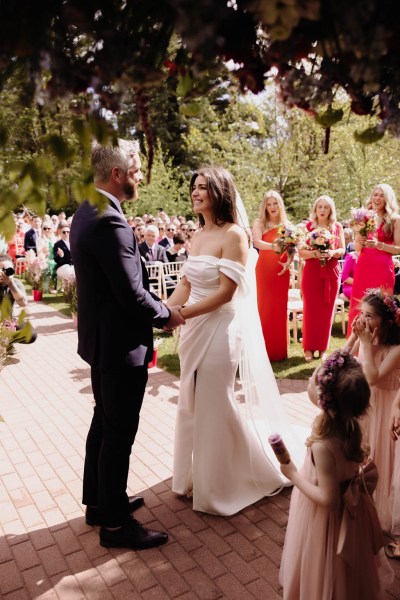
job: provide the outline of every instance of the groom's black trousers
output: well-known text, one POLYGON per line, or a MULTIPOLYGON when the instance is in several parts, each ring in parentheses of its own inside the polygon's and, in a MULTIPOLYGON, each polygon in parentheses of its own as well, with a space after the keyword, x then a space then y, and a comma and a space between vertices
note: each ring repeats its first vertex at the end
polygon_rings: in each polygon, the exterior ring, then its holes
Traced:
POLYGON ((147 365, 138 367, 125 367, 114 370, 100 370, 95 367, 91 367, 91 378, 95 404, 93 417, 87 438, 83 485, 83 504, 97 507, 100 520, 103 525, 116 528, 130 518, 128 496, 126 492, 131 450, 139 424, 139 416, 148 377, 147 365))

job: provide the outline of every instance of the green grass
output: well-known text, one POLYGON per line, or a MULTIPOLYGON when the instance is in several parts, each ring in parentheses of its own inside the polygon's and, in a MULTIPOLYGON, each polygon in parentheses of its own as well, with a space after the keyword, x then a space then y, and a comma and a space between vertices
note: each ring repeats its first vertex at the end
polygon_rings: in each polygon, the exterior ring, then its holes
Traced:
MULTIPOLYGON (((57 294, 44 293, 42 297, 42 302, 45 304, 50 306, 56 310, 69 317, 71 317, 71 312, 69 304, 65 302, 64 294, 58 290, 57 294)), ((32 287, 24 279, 23 281, 24 286, 28 295, 32 295, 32 287)))
MULTIPOLYGON (((301 342, 295 343, 292 340, 288 347, 289 355, 287 359, 283 361, 273 362, 272 367, 277 379, 294 379, 307 380, 311 375, 318 364, 320 364, 320 359, 315 359, 308 363, 305 362, 301 342)), ((178 377, 180 373, 179 355, 173 352, 175 341, 172 335, 161 332, 156 332, 154 337, 163 339, 161 344, 158 348, 158 357, 157 366, 178 377)), ((332 328, 332 334, 330 342, 329 352, 339 348, 345 343, 345 336, 342 332, 338 317, 332 328)))

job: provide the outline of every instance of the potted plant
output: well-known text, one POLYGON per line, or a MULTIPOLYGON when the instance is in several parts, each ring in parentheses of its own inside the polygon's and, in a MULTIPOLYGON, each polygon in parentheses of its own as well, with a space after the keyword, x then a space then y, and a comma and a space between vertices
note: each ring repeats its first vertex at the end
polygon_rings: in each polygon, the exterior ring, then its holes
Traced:
POLYGON ((16 330, 16 321, 9 319, 1 319, 0 322, 0 370, 3 368, 8 357, 13 353, 12 348, 13 340, 15 336, 16 330))
POLYGON ((26 254, 26 279, 32 286, 33 296, 34 302, 42 299, 43 290, 46 279, 48 268, 47 258, 42 254, 36 255, 33 250, 29 250, 26 254))

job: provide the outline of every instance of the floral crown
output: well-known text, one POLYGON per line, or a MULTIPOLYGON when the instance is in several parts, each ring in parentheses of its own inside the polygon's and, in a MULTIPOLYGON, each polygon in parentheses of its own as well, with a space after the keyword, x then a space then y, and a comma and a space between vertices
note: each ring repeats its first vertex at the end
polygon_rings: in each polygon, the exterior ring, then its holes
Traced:
POLYGON ((323 363, 317 374, 318 392, 320 407, 326 412, 336 409, 335 402, 335 391, 338 375, 341 370, 351 366, 359 365, 358 361, 346 351, 342 350, 337 350, 330 355, 323 363))
POLYGON ((400 307, 396 302, 394 298, 386 289, 380 288, 370 289, 366 290, 366 295, 376 295, 383 303, 392 320, 400 327, 400 307))

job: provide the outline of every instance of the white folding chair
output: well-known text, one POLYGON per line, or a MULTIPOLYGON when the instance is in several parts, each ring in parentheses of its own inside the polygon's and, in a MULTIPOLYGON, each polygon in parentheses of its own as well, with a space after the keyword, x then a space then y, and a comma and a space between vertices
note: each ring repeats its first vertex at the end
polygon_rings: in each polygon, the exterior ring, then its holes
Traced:
POLYGON ((154 264, 146 264, 146 269, 148 274, 149 280, 150 291, 154 292, 160 299, 163 295, 163 276, 162 263, 156 263, 154 264))
POLYGON ((174 290, 181 278, 181 274, 182 262, 171 262, 166 263, 162 263, 162 284, 163 288, 162 295, 163 299, 167 299, 169 290, 174 290))
POLYGON ((345 305, 344 300, 338 297, 335 301, 335 305, 334 320, 336 316, 339 313, 341 317, 342 329, 343 334, 346 334, 345 312, 345 305))
POLYGON ((27 259, 24 257, 20 257, 15 259, 15 267, 16 275, 24 276, 25 270, 27 263, 27 259))
MULTIPOLYGON (((302 301, 300 289, 293 288, 289 290, 287 311, 288 313, 288 317, 292 316, 293 328, 293 338, 294 342, 298 342, 298 318, 303 312, 303 301, 302 301)), ((288 318, 288 327, 290 331, 290 321, 288 318)), ((290 340, 290 335, 288 335, 288 339, 290 340)))

